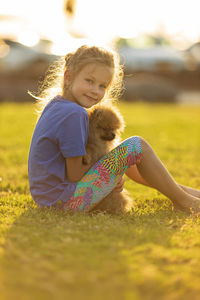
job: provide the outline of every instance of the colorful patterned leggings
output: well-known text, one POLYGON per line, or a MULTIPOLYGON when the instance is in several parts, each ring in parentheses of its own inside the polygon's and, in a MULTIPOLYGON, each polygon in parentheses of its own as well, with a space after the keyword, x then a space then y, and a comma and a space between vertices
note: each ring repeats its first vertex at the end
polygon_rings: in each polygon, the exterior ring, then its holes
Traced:
POLYGON ((114 149, 100 159, 83 177, 78 183, 75 191, 72 197, 66 202, 62 208, 63 210, 82 211, 87 211, 111 192, 115 186, 119 181, 125 172, 130 166, 134 164, 139 163, 142 157, 142 150, 140 140, 138 136, 134 136, 127 139, 114 149))

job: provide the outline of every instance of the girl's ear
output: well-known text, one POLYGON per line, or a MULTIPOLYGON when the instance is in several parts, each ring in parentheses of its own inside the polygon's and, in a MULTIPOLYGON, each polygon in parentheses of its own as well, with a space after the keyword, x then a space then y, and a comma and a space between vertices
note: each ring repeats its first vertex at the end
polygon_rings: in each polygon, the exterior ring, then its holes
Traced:
POLYGON ((72 79, 72 75, 70 71, 71 70, 66 69, 64 73, 64 79, 65 83, 70 84, 70 83, 72 79))

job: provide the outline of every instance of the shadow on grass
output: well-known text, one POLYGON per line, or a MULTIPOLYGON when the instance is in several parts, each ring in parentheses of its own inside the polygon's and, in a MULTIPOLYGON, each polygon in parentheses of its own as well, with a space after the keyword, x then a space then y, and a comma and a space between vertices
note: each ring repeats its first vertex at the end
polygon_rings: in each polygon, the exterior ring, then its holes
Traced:
POLYGON ((179 245, 182 229, 187 221, 189 216, 169 210, 162 210, 149 214, 140 215, 136 214, 128 215, 111 216, 101 213, 91 216, 87 214, 77 214, 71 215, 64 212, 45 209, 32 208, 23 212, 15 221, 6 236, 6 242, 4 248, 4 254, 2 261, 5 299, 71 299, 104 299, 177 299, 181 296, 190 295, 196 291, 185 284, 187 277, 180 278, 180 270, 186 273, 185 267, 191 260, 192 253, 188 254, 185 250, 185 245, 179 245), (164 295, 168 292, 168 298, 164 295), (169 298, 170 292, 173 297, 169 298))

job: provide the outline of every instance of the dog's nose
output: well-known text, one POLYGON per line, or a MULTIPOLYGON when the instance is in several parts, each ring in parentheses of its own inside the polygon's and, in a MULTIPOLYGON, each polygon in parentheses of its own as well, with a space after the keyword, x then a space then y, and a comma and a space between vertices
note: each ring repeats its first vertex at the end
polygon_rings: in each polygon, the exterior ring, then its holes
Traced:
POLYGON ((101 136, 101 139, 108 141, 110 141, 114 139, 116 135, 114 134, 116 133, 110 132, 109 134, 107 133, 101 136))
POLYGON ((115 138, 115 134, 113 132, 111 133, 110 133, 108 137, 106 138, 111 141, 112 140, 115 138))

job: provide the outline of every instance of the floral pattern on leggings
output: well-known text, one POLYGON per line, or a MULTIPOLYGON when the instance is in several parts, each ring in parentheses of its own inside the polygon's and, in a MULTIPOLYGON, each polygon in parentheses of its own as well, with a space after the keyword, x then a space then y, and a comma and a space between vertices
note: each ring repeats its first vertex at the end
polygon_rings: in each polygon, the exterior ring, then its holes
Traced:
POLYGON ((127 139, 114 149, 100 159, 84 176, 78 183, 75 191, 73 196, 64 204, 63 208, 64 210, 81 211, 85 211, 97 203, 110 193, 115 186, 119 181, 125 172, 131 165, 139 163, 142 157, 142 150, 140 140, 138 136, 134 136, 127 139))

